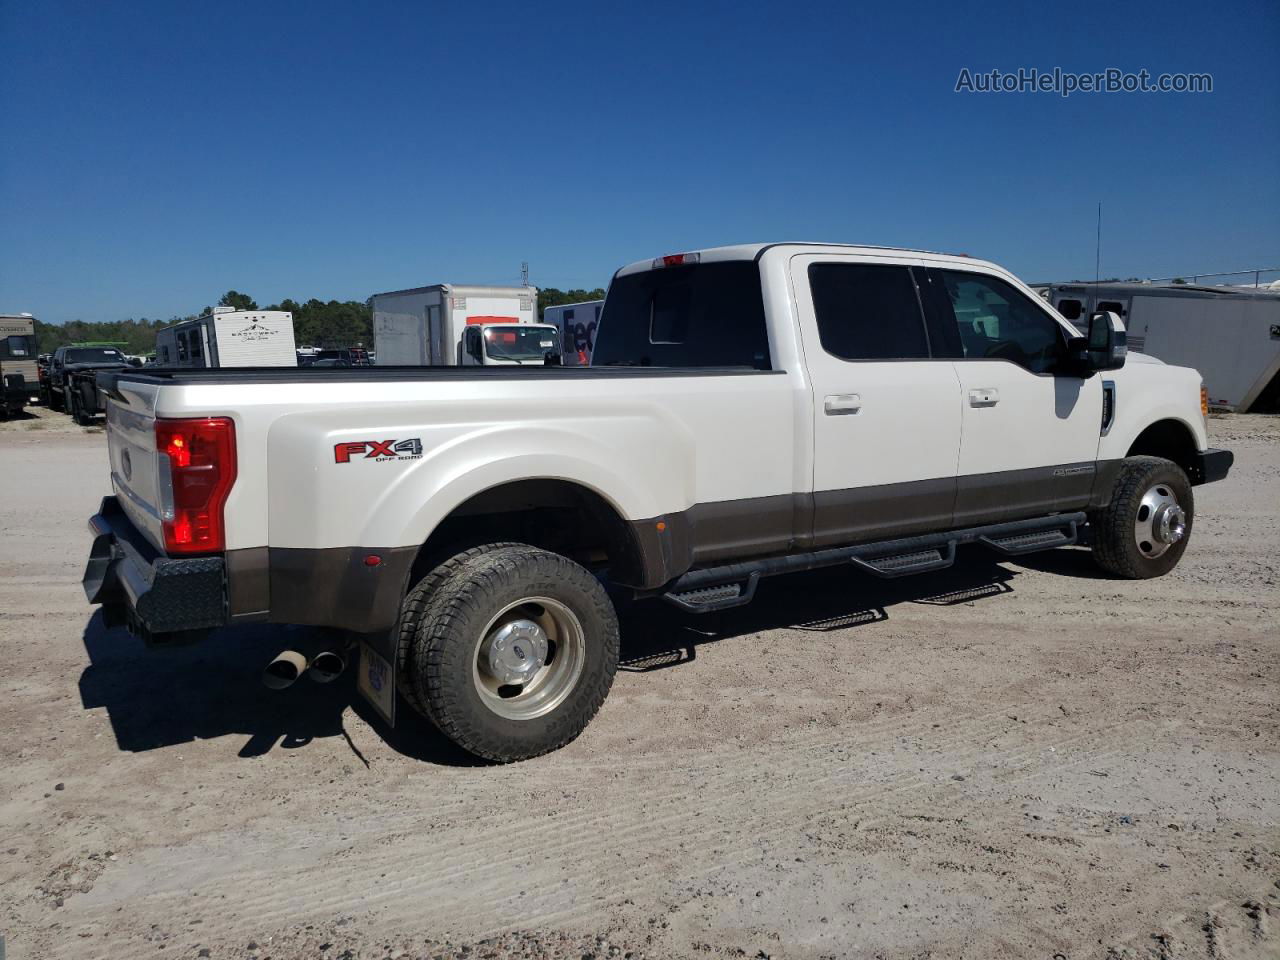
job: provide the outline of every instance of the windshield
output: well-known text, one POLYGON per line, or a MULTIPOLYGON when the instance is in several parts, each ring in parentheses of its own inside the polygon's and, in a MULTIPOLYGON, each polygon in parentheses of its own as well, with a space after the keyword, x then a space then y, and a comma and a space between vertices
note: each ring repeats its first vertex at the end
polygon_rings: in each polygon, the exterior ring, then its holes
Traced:
POLYGON ((759 269, 753 261, 727 261, 659 268, 616 277, 607 294, 591 360, 591 366, 623 365, 677 367, 750 367, 767 370, 771 368, 759 269))
POLYGON ((109 348, 77 348, 67 350, 64 356, 65 363, 87 363, 110 362, 126 363, 125 358, 118 350, 109 348))
POLYGON ((556 331, 551 328, 526 326, 489 326, 484 329, 484 338, 486 353, 491 359, 542 362, 547 353, 556 351, 556 331))

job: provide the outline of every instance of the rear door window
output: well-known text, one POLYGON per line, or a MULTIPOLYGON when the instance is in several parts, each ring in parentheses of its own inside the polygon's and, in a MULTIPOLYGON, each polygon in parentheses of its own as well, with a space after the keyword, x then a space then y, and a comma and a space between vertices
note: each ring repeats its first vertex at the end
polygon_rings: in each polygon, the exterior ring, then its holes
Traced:
POLYGON ((808 273, 821 345, 830 354, 844 360, 926 359, 930 357, 930 346, 919 301, 909 267, 902 265, 883 265, 833 262, 811 264, 808 273))
POLYGON ((627 365, 670 367, 745 367, 768 370, 771 365, 759 270, 755 261, 727 261, 663 267, 615 278, 610 287, 601 316, 591 362, 593 366, 627 365))

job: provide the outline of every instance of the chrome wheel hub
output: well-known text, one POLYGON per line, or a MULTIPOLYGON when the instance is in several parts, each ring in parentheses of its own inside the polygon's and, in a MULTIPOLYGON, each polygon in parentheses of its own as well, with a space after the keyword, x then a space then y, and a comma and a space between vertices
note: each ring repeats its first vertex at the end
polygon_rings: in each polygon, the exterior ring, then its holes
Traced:
POLYGON ((556 709, 576 687, 586 662, 586 639, 582 625, 572 610, 560 601, 545 597, 528 597, 507 605, 493 617, 477 639, 472 660, 473 683, 482 703, 495 714, 510 720, 524 721, 538 718, 556 709))
POLYGON ((1145 556, 1153 559, 1162 555, 1172 546, 1184 538, 1187 527, 1187 516, 1171 487, 1166 484, 1157 484, 1146 491, 1140 502, 1135 521, 1134 534, 1139 551, 1145 556))
POLYGON ((540 625, 531 620, 522 618, 510 621, 485 636, 480 653, 481 665, 487 674, 501 685, 523 685, 529 682, 545 664, 549 647, 546 633, 540 625))

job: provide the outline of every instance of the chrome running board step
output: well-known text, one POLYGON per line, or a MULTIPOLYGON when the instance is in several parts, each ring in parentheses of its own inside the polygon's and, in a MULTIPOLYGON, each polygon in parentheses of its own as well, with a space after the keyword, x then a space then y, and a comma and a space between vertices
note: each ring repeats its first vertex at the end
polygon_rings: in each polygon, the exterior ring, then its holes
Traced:
POLYGON ((1078 543, 1080 529, 1087 521, 1086 513, 1076 512, 869 543, 751 560, 691 570, 648 596, 658 593, 669 603, 687 612, 705 613, 743 605, 752 601, 759 578, 848 564, 877 576, 889 578, 945 569, 953 565, 958 545, 979 543, 1007 556, 1078 543))
POLYGON ((919 551, 875 557, 865 557, 851 556, 848 561, 857 568, 882 578, 892 578, 946 569, 954 565, 956 554, 956 541, 950 541, 943 546, 919 551))
POLYGON ((692 589, 679 592, 670 592, 663 594, 663 599, 686 612, 695 613, 705 613, 745 605, 753 600, 760 574, 754 571, 744 581, 692 589))
POLYGON ((1079 540, 1078 525, 1074 520, 1062 527, 1005 536, 982 536, 978 542, 1004 555, 1014 556, 1062 546, 1075 545, 1079 540))

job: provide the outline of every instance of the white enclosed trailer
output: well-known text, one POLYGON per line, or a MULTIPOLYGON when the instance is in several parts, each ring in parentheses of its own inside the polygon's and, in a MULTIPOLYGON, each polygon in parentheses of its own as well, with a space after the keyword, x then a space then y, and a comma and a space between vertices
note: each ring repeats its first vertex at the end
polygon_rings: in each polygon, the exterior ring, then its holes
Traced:
POLYGON ((546 307, 543 313, 543 322, 556 326, 559 331, 564 365, 589 365, 604 300, 593 300, 584 302, 546 307))
POLYGON ((297 361, 292 314, 288 311, 238 311, 231 308, 215 308, 212 313, 158 330, 156 337, 156 361, 158 366, 195 368, 216 367, 296 367, 297 361))
POLYGON ((1158 286, 1145 283, 1094 283, 1047 284, 1036 288, 1068 320, 1085 322, 1094 311, 1110 311, 1119 314, 1127 328, 1129 349, 1157 357, 1167 363, 1194 367, 1202 373, 1212 406, 1243 412, 1275 406, 1280 399, 1280 292, 1185 285, 1158 286))
POLYGON ((447 366, 525 362, 521 359, 503 359, 501 347, 514 345, 531 347, 518 355, 532 354, 534 348, 542 352, 559 351, 558 332, 536 324, 537 288, 530 286, 507 287, 440 284, 419 288, 375 294, 371 299, 377 365, 389 366, 447 366), (464 342, 469 328, 476 328, 470 348, 464 342), (533 325, 540 327, 537 333, 517 329, 533 325), (477 358, 475 347, 477 336, 482 350, 477 358))

